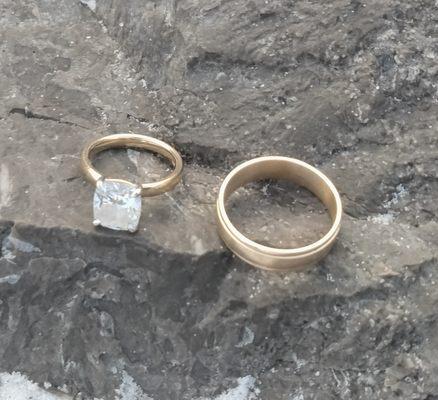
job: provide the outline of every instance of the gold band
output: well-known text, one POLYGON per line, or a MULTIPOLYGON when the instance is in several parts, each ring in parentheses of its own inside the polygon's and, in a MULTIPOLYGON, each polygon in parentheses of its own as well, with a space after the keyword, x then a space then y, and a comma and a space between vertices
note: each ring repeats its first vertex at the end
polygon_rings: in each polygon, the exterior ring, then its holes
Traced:
POLYGON ((338 192, 332 182, 321 172, 307 163, 292 158, 276 156, 267 156, 253 159, 242 164, 231 171, 222 184, 219 193, 217 203, 217 217, 220 236, 228 247, 239 257, 253 266, 267 270, 282 271, 287 271, 315 263, 326 255, 333 245, 340 228, 342 212, 342 203, 338 192), (278 179, 291 181, 306 188, 316 195, 327 208, 333 223, 327 234, 317 241, 304 247, 289 249, 275 248, 262 245, 249 239, 237 230, 228 217, 225 206, 226 201, 235 190, 251 182, 264 179, 278 179))
POLYGON ((165 178, 159 181, 150 183, 145 183, 141 185, 141 195, 145 197, 155 196, 166 192, 170 190, 180 181, 183 167, 183 162, 179 153, 172 147, 168 144, 160 140, 143 135, 135 134, 113 134, 93 141, 86 145, 81 154, 81 167, 87 179, 94 185, 103 177, 92 165, 92 158, 98 153, 104 150, 112 148, 137 148, 146 149, 159 154, 163 156, 172 163, 174 170, 165 178))

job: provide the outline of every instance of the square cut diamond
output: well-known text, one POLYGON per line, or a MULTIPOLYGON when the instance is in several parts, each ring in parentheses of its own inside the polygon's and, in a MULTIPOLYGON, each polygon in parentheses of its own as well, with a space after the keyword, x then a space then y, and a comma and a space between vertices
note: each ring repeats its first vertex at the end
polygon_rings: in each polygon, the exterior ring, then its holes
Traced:
POLYGON ((137 231, 141 213, 141 187, 128 182, 117 180, 105 179, 97 182, 93 202, 94 220, 94 224, 103 226, 115 230, 123 230, 133 232, 137 231))

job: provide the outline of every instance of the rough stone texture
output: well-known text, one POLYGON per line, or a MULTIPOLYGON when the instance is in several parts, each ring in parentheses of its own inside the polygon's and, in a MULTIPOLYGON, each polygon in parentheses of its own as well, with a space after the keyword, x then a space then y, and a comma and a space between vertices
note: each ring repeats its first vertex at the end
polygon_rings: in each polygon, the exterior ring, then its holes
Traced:
MULTIPOLYGON (((438 4, 431 0, 410 2, 398 0, 270 1, 90 1, 44 0, 0 1, 0 241, 0 372, 20 371, 42 385, 45 381, 79 399, 196 399, 233 398, 274 400, 343 399, 402 399, 433 400, 438 398, 438 287, 438 141, 437 136, 438 4), (214 202, 220 181, 234 164, 261 154, 291 155, 316 165, 335 181, 345 204, 343 228, 335 248, 326 259, 310 271, 282 275, 260 272, 235 259, 220 243, 214 225, 214 202), (167 195, 144 201, 139 233, 133 236, 92 227, 92 188, 82 179, 77 160, 84 141, 117 131, 151 134, 175 145, 184 155, 186 166, 183 183, 167 195), (233 391, 241 382, 254 382, 246 391, 233 391)), ((307 193, 277 184, 250 187, 233 200, 233 221, 254 238, 283 245, 297 245, 316 238, 328 226, 323 211, 307 193)), ((153 180, 166 171, 166 164, 148 155, 134 151, 103 154, 96 163, 108 176, 153 180)))

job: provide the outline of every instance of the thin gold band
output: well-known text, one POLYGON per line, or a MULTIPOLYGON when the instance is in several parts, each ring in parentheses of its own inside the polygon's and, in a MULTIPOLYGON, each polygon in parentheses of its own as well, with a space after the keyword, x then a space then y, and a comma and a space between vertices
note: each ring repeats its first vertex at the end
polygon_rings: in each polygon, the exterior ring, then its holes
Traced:
POLYGON ((81 156, 81 167, 87 179, 94 185, 103 177, 92 165, 92 158, 98 153, 107 149, 114 148, 137 148, 146 149, 159 154, 163 156, 172 163, 174 170, 166 177, 159 181, 141 184, 141 195, 145 197, 155 196, 166 192, 170 190, 180 181, 183 167, 183 162, 179 153, 170 145, 160 140, 148 136, 136 134, 113 134, 93 141, 87 144, 83 150, 81 156))
POLYGON ((269 156, 252 159, 240 165, 231 171, 222 184, 219 193, 217 203, 217 218, 220 235, 228 247, 239 257, 253 266, 267 270, 282 271, 287 271, 315 263, 326 255, 333 245, 340 228, 342 212, 342 203, 338 192, 332 182, 321 172, 307 163, 292 158, 276 156, 269 156), (332 225, 329 231, 319 240, 309 245, 303 247, 290 249, 275 248, 262 245, 249 239, 237 230, 228 217, 225 206, 226 201, 234 191, 250 182, 269 178, 291 181, 306 188, 316 195, 327 208, 332 220, 332 225))

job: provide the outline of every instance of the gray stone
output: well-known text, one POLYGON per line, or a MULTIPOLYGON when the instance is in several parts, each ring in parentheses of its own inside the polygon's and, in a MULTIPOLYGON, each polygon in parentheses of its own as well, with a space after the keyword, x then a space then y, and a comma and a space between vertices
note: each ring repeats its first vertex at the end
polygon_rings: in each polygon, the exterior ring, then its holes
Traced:
MULTIPOLYGON (((436 33, 438 6, 434 0, 415 2, 388 0, 314 2, 302 1, 125 1, 3 0, 0 5, 0 252, 0 374, 17 371, 43 386, 44 382, 76 399, 181 399, 211 399, 229 397, 276 400, 361 399, 437 399, 437 259, 438 251, 437 64, 436 33), (280 275, 258 271, 237 260, 221 243, 216 232, 214 206, 219 184, 233 166, 256 155, 290 155, 315 165, 331 178, 341 192, 345 210, 340 238, 327 258, 309 271, 280 275), (79 168, 79 154, 86 140, 117 132, 146 133, 171 143, 184 155, 184 181, 168 194, 144 200, 140 230, 135 234, 95 229, 92 224, 92 186, 85 182, 79 168)), ((282 246, 298 246, 316 239, 329 227, 323 207, 308 193, 291 185, 266 182, 243 189, 230 199, 230 216, 239 229, 256 240, 282 246)), ((95 162, 104 175, 139 183, 164 177, 170 167, 159 158, 136 150, 103 152, 95 162)))

